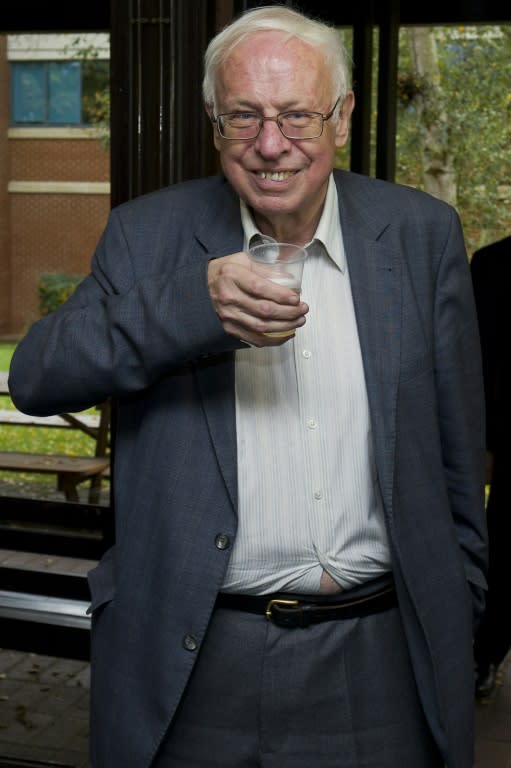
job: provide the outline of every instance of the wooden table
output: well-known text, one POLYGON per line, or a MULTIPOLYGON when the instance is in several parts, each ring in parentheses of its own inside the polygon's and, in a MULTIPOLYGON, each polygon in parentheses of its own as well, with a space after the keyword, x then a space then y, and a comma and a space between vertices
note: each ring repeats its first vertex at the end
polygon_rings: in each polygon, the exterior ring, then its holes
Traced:
MULTIPOLYGON (((53 416, 36 417, 26 415, 15 409, 0 409, 0 425, 16 426, 71 428, 81 430, 95 441, 94 456, 62 456, 5 450, 0 450, 0 470, 49 474, 56 474, 58 489, 64 492, 67 499, 71 501, 78 501, 77 486, 86 480, 90 480, 89 503, 98 503, 102 478, 109 473, 110 466, 109 447, 110 403, 107 401, 97 406, 98 414, 74 413, 63 413, 53 416)), ((8 372, 0 370, 0 395, 9 396, 8 383, 8 372)))

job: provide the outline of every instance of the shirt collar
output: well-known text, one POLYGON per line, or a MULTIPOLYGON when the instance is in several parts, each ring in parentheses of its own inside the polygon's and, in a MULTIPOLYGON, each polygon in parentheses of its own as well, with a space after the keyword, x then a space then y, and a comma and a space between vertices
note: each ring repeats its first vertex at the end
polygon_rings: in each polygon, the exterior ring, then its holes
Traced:
MULTIPOLYGON (((313 238, 306 246, 308 248, 313 245, 314 241, 318 241, 323 245, 326 253, 343 274, 345 270, 345 256, 342 238, 336 185, 332 173, 329 179, 324 206, 319 223, 313 238)), ((240 199, 241 220, 245 238, 244 247, 249 248, 254 238, 264 242, 273 240, 273 238, 263 234, 258 230, 248 207, 244 201, 240 199)))

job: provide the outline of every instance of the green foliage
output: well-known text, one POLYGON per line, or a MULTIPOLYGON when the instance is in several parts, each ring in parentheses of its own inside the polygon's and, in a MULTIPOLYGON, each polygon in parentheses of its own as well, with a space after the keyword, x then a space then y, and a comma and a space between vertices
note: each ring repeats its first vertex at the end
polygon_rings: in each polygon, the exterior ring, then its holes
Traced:
POLYGON ((39 308, 41 316, 45 316, 56 309, 69 298, 83 278, 83 276, 71 275, 60 273, 43 273, 40 277, 38 286, 39 308))
MULTIPOLYGON (((457 185, 457 208, 463 223, 469 254, 485 243, 502 238, 511 232, 511 26, 489 26, 467 27, 457 26, 432 28, 436 44, 441 89, 447 116, 448 149, 453 158, 457 185)), ((415 73, 407 43, 406 30, 402 30, 400 38, 397 151, 397 181, 419 188, 423 187, 421 144, 424 128, 418 119, 417 96, 428 87, 428 76, 419 78, 415 73)))
POLYGON ((98 137, 105 149, 110 147, 110 91, 109 77, 110 63, 105 60, 98 60, 98 50, 78 36, 67 50, 68 54, 81 62, 83 77, 83 91, 82 100, 83 118, 86 123, 96 128, 98 137))
POLYGON ((98 137, 105 149, 109 146, 110 140, 110 95, 108 91, 98 89, 90 93, 83 96, 82 103, 84 114, 84 118, 88 124, 95 126, 98 137))

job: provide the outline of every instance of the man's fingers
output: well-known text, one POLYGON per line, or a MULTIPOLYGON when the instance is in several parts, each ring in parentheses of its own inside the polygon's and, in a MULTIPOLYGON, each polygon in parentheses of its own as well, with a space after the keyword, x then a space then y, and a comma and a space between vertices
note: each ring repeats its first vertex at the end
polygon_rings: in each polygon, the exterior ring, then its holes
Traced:
POLYGON ((210 293, 214 307, 227 332, 254 343, 253 339, 248 337, 247 333, 256 334, 258 345, 260 344, 259 334, 289 332, 304 324, 308 307, 294 291, 273 283, 250 268, 251 263, 243 252, 211 261, 209 267, 208 276, 210 293))

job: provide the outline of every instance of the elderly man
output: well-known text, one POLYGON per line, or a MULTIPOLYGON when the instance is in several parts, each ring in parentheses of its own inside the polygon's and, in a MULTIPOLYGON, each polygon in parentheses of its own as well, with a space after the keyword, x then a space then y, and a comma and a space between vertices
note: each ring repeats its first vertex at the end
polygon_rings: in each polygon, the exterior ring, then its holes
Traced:
POLYGON ((416 190, 333 170, 336 148, 345 145, 354 101, 345 54, 336 31, 287 8, 263 7, 244 14, 213 39, 205 56, 204 96, 224 174, 159 191, 114 209, 95 254, 91 272, 65 306, 35 324, 18 347, 11 367, 10 390, 19 408, 38 415, 76 410, 111 397, 116 410, 115 471, 116 544, 90 574, 92 623, 91 756, 93 768, 396 768, 472 767, 473 627, 483 605, 485 570, 483 401, 477 327, 469 271, 458 217, 452 208, 416 190), (307 247, 302 296, 261 276, 245 253, 251 243, 274 239, 307 247))

